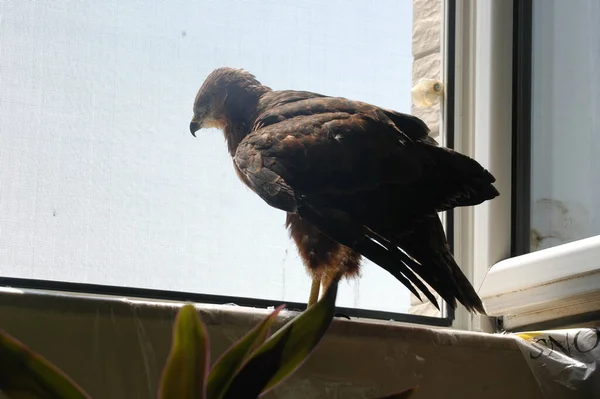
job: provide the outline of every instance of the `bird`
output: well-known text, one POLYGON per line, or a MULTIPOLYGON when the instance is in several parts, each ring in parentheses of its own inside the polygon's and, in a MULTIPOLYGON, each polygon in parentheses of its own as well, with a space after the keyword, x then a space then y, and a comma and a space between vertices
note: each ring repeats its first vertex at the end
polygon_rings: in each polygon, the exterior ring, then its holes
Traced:
POLYGON ((350 279, 359 278, 364 257, 387 271, 422 301, 419 291, 439 310, 439 303, 429 287, 455 310, 458 301, 471 313, 486 314, 482 301, 454 259, 438 213, 455 208, 478 205, 500 195, 494 185, 495 177, 474 159, 438 144, 427 125, 418 117, 359 101, 301 90, 275 90, 263 84, 250 72, 242 68, 220 67, 207 74, 193 102, 193 114, 189 127, 193 137, 202 128, 217 128, 223 132, 234 170, 241 181, 268 205, 286 213, 285 225, 312 280, 307 306, 313 305, 339 275, 350 279))

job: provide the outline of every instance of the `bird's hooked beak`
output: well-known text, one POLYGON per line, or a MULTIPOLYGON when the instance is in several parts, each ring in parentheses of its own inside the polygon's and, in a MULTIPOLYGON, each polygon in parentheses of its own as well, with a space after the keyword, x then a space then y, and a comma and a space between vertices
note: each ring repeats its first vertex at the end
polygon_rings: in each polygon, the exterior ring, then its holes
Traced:
POLYGON ((201 122, 197 120, 195 116, 194 116, 191 121, 190 124, 190 131, 193 136, 196 137, 196 134, 195 134, 201 127, 201 122))

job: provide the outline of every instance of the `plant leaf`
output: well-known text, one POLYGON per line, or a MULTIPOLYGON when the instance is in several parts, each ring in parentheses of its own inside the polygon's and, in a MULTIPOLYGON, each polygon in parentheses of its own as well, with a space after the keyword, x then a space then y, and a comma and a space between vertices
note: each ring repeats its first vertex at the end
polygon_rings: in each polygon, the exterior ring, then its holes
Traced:
POLYGON ((237 372, 242 366, 251 353, 261 345, 266 340, 270 328, 276 317, 286 305, 282 305, 277 308, 259 324, 233 345, 215 362, 209 374, 207 386, 207 399, 220 399, 224 395, 237 372))
POLYGON ((404 391, 385 396, 377 398, 375 399, 407 399, 412 396, 412 395, 418 388, 418 386, 415 386, 415 387, 404 390, 404 391))
POLYGON ((52 399, 87 399, 91 397, 64 373, 47 360, 5 332, 0 329, 0 390, 10 398, 19 399, 47 398, 52 399))
POLYGON ((343 272, 339 272, 336 276, 323 298, 293 319, 286 325, 275 333, 253 353, 248 361, 234 378, 224 398, 255 398, 276 386, 295 371, 308 357, 323 337, 330 325, 334 314, 338 284, 343 272))
POLYGON ((193 305, 187 303, 178 312, 173 329, 172 347, 162 374, 159 390, 158 397, 162 399, 176 398, 181 399, 206 399, 205 383, 209 366, 209 339, 206 327, 199 317, 193 305))

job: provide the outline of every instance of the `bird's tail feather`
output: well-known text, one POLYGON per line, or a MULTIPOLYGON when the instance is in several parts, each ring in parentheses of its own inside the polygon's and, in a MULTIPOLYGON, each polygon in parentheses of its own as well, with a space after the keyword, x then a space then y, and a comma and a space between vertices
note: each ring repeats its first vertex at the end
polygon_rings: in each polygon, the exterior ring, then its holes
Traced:
MULTIPOLYGON (((485 315, 485 311, 481 300, 474 290, 470 282, 459 268, 447 247, 447 251, 439 251, 430 247, 428 254, 416 260, 402 251, 394 244, 388 243, 385 248, 378 246, 371 240, 366 240, 357 244, 357 250, 390 273, 406 286, 418 299, 422 300, 419 294, 415 289, 415 285, 439 311, 440 309, 436 298, 421 280, 426 283, 436 292, 455 310, 458 301, 464 305, 467 310, 485 315)), ((373 237, 379 242, 382 238, 378 236, 373 237)), ((424 255, 420 251, 418 255, 424 255)))
POLYGON ((299 209, 302 217, 319 229, 324 234, 359 253, 374 262, 394 276, 416 296, 421 299, 416 287, 439 309, 436 298, 425 285, 405 263, 411 261, 408 256, 391 244, 388 240, 374 232, 370 231, 366 234, 363 226, 359 226, 344 213, 330 209, 326 211, 318 211, 308 204, 302 204, 299 209))
POLYGON ((498 191, 493 184, 496 180, 494 176, 480 164, 472 158, 448 148, 442 147, 429 147, 435 154, 436 169, 437 176, 435 182, 443 191, 454 192, 453 196, 445 201, 438 211, 447 210, 456 207, 473 206, 478 205, 485 201, 492 199, 500 195, 498 191))
POLYGON ((404 285, 420 300, 422 299, 415 287, 423 293, 438 310, 440 309, 436 298, 412 269, 409 265, 414 266, 414 261, 396 247, 390 244, 383 246, 379 244, 379 240, 375 240, 371 237, 366 237, 357 243, 354 249, 390 273, 404 285))
POLYGON ((412 234, 404 236, 398 243, 410 256, 415 258, 418 263, 413 270, 446 301, 455 309, 457 300, 470 311, 486 315, 482 302, 473 287, 456 262, 447 243, 441 222, 436 214, 424 219, 417 224, 412 234))
POLYGON ((422 292, 438 310, 440 309, 436 297, 424 283, 425 282, 455 309, 457 300, 470 310, 485 314, 481 301, 449 252, 439 252, 439 239, 447 246, 442 226, 436 214, 425 220, 432 220, 434 224, 419 224, 419 229, 405 238, 406 242, 394 242, 378 233, 356 224, 345 213, 329 209, 325 211, 316 211, 311 205, 301 207, 302 217, 318 228, 326 235, 363 255, 390 273, 411 291, 415 296, 421 300, 418 290, 422 292), (432 241, 427 241, 428 235, 431 235, 432 241), (426 245, 414 245, 423 241, 426 245))

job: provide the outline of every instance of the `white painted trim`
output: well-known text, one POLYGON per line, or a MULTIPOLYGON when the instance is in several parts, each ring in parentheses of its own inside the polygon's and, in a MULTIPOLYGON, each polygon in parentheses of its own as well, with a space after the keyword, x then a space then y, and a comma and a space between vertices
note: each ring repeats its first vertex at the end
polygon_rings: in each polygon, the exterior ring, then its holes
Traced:
MULTIPOLYGON (((473 63, 474 53, 474 3, 469 0, 456 0, 455 65, 455 89, 454 103, 454 133, 455 149, 466 154, 472 154, 468 139, 473 129, 473 100, 472 102, 474 83, 473 63)), ((473 245, 472 234, 472 210, 467 208, 459 208, 454 210, 454 257, 468 279, 472 282, 473 276, 472 250, 473 245)), ((472 330, 472 319, 468 313, 459 307, 455 313, 454 328, 472 330)), ((447 58, 442 59, 447 63, 447 58)))
MULTIPOLYGON (((446 52, 448 37, 448 12, 447 1, 441 1, 441 14, 442 18, 440 22, 441 23, 440 52, 441 65, 439 79, 443 83, 447 82, 448 75, 447 70, 447 65, 448 65, 446 52)), ((446 107, 448 103, 447 89, 444 89, 443 94, 440 100, 439 128, 438 132, 439 136, 437 139, 440 146, 447 146, 446 107)), ((446 212, 441 212, 437 214, 439 216, 445 231, 447 232, 447 216, 446 212)), ((449 316, 445 306, 441 308, 440 316, 445 318, 449 316)), ((439 304, 444 303, 440 295, 436 295, 439 304)))
MULTIPOLYGON (((463 21, 457 20, 457 29, 460 23, 473 29, 471 38, 459 37, 458 41, 463 44, 463 54, 457 53, 457 62, 463 62, 462 80, 457 80, 457 132, 456 149, 473 157, 496 176, 500 197, 475 207, 456 210, 457 259, 483 300, 489 316, 502 316, 505 327, 511 329, 600 309, 600 236, 510 259, 511 210, 512 102, 512 85, 513 19, 512 2, 485 0, 457 0, 464 15, 463 21), (473 66, 464 66, 471 61, 473 66)), ((470 318, 465 310, 459 307, 454 327, 482 331, 493 331, 483 316, 470 318)))
MULTIPOLYGON (((455 128, 455 149, 474 158, 490 171, 497 179, 496 186, 500 192, 500 197, 475 207, 455 209, 455 254, 457 261, 476 289, 480 287, 491 265, 510 255, 511 174, 512 76, 512 2, 487 0, 457 0, 455 128)), ((470 315, 460 306, 456 313, 455 328, 492 332, 492 327, 487 318, 470 315)))
POLYGON ((505 316, 505 327, 510 328, 546 321, 560 317, 600 310, 600 235, 507 259, 497 263, 493 266, 485 280, 480 293, 487 311, 491 316, 505 316))

